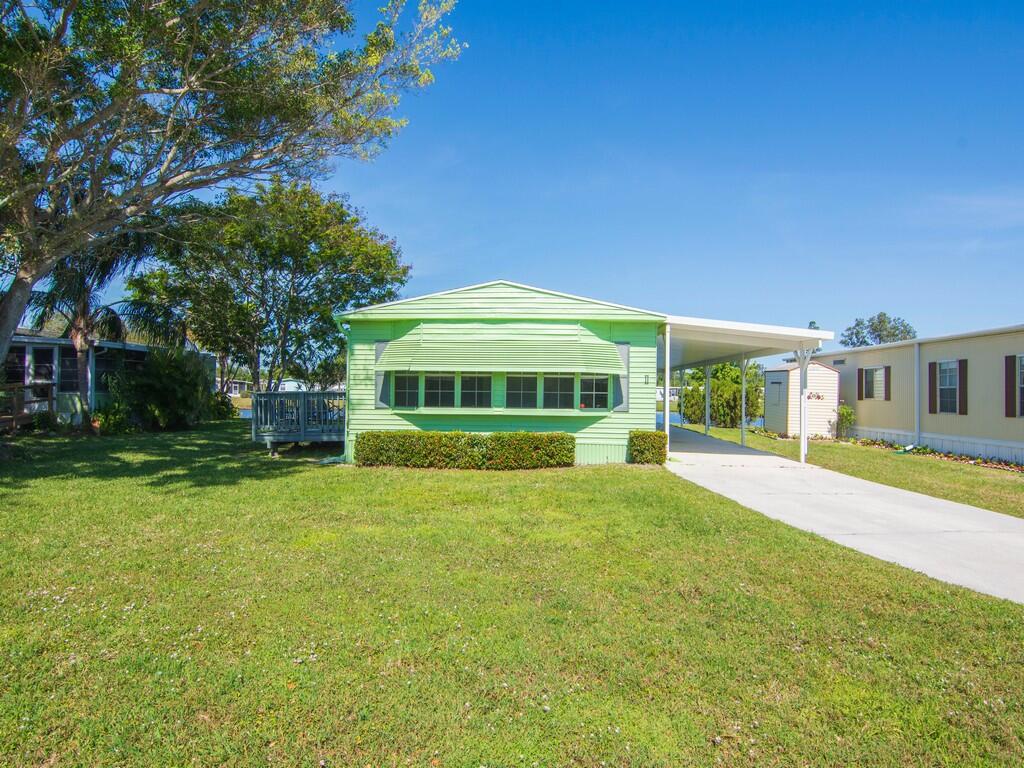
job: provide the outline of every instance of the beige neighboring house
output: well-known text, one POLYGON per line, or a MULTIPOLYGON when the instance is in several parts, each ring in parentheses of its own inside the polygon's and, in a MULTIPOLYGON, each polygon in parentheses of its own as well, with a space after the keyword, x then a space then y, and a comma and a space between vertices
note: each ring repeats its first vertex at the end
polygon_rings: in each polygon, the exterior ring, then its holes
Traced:
POLYGON ((1010 327, 814 354, 814 360, 826 362, 840 370, 840 399, 854 408, 857 417, 852 433, 860 437, 889 440, 894 443, 924 445, 939 451, 1024 462, 1024 324, 1010 327))
MULTIPOLYGON (((799 436, 800 376, 799 365, 795 362, 766 369, 764 398, 765 428, 780 435, 799 436)), ((810 437, 834 435, 839 396, 839 371, 833 367, 818 361, 813 361, 808 364, 807 377, 807 407, 808 433, 810 437)))

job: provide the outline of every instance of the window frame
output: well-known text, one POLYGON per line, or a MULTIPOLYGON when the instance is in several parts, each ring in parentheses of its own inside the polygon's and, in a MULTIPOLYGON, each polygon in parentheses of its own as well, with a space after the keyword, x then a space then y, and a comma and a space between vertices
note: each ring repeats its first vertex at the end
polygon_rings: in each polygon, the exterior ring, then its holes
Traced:
POLYGON ((864 383, 863 400, 885 400, 885 365, 874 365, 863 367, 864 383), (874 377, 880 373, 881 381, 877 381, 874 377), (869 380, 871 393, 869 396, 869 380))
MULTIPOLYGON (((579 376, 579 394, 577 406, 580 410, 602 412, 609 411, 611 407, 611 376, 607 374, 601 374, 581 373, 579 376), (603 381, 605 388, 603 393, 597 392, 584 392, 584 380, 589 380, 595 382, 603 381), (588 395, 594 397, 595 405, 584 405, 584 400, 588 395), (605 402, 603 406, 596 405, 597 397, 602 394, 605 402)), ((667 389, 671 392, 671 386, 667 389)))
POLYGON ((58 381, 59 369, 59 354, 56 346, 46 345, 31 345, 27 350, 29 383, 33 384, 46 385, 50 384, 56 385, 58 381), (37 376, 36 368, 38 364, 36 360, 36 354, 41 351, 48 351, 50 354, 50 362, 41 365, 48 365, 50 369, 50 373, 49 378, 41 378, 37 376))
POLYGON ((577 384, 578 378, 577 374, 555 373, 545 373, 542 377, 542 395, 540 408, 544 410, 578 410, 577 401, 577 384), (548 379, 568 380, 571 384, 571 389, 567 394, 560 385, 554 394, 557 399, 555 405, 548 405, 548 398, 549 394, 548 385, 548 379), (568 405, 563 404, 567 396, 568 405))
MULTIPOLYGON (((79 390, 78 373, 78 360, 77 351, 72 347, 61 347, 59 354, 57 385, 57 392, 63 394, 81 394, 79 390), (73 364, 69 372, 69 377, 65 376, 65 369, 66 361, 71 361, 73 364), (72 380, 70 382, 66 381, 68 377, 72 380)), ((84 354, 88 355, 88 351, 84 354)))
POLYGON ((404 410, 418 408, 420 403, 421 381, 421 374, 417 373, 407 373, 393 372, 391 376, 391 398, 392 408, 404 410), (406 395, 413 393, 413 404, 399 404, 399 391, 406 395), (412 389, 404 387, 400 390, 398 384, 400 379, 412 379, 416 386, 412 389))
POLYGON ((494 375, 490 373, 470 373, 468 374, 459 374, 457 385, 459 396, 459 407, 473 409, 489 409, 493 407, 493 400, 494 388, 493 383, 494 375), (486 391, 476 386, 470 393, 475 402, 471 405, 467 405, 467 393, 466 384, 467 380, 474 380, 478 381, 485 378, 487 382, 486 393, 486 404, 480 404, 480 395, 486 391))
POLYGON ((937 361, 936 372, 936 383, 937 415, 957 415, 959 412, 959 392, 960 388, 959 371, 959 360, 941 360, 937 361), (948 366, 947 370, 951 369, 955 378, 955 385, 951 387, 942 383, 944 366, 948 366), (952 410, 947 410, 943 408, 943 399, 942 395, 944 390, 953 390, 952 410))
POLYGON ((1017 373, 1018 405, 1017 412, 1018 418, 1024 418, 1024 354, 1017 356, 1017 362, 1018 368, 1017 373))
POLYGON ((538 407, 540 384, 538 374, 534 373, 525 374, 519 373, 507 373, 505 377, 505 407, 509 409, 518 410, 524 410, 537 409, 538 407), (528 390, 517 390, 516 393, 520 398, 520 405, 512 405, 509 401, 509 395, 511 394, 510 383, 511 379, 517 379, 532 380, 533 384, 532 393, 532 405, 521 405, 521 398, 528 390))
POLYGON ((424 408, 452 408, 456 407, 456 394, 458 390, 458 376, 454 373, 432 372, 423 374, 423 378, 422 391, 423 391, 422 402, 424 408), (447 394, 448 389, 439 389, 435 392, 431 391, 428 385, 431 379, 451 379, 451 403, 440 403, 440 395, 447 394), (433 393, 439 395, 439 402, 435 404, 429 402, 430 397, 433 393))

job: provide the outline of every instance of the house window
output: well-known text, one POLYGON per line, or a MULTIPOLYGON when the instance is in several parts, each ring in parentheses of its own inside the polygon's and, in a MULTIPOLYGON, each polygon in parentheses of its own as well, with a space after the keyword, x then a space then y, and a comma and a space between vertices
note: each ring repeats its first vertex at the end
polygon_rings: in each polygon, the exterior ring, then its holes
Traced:
POLYGON ((552 376, 544 376, 544 385, 543 408, 550 409, 574 409, 574 376, 568 375, 554 375, 552 376))
POLYGON ((463 375, 461 379, 461 407, 491 408, 491 377, 487 375, 463 375))
POLYGON ((586 409, 608 409, 608 376, 594 376, 582 375, 581 379, 580 392, 580 407, 586 409))
POLYGON ((424 402, 425 407, 454 407, 455 401, 455 375, 450 375, 425 375, 424 402))
POLYGON ((10 384, 23 384, 25 380, 25 346, 11 346, 4 362, 4 379, 3 383, 10 384))
POLYGON ((105 394, 109 393, 109 377, 121 368, 122 357, 117 350, 109 348, 94 348, 94 389, 96 393, 105 394))
POLYGON ((1018 376, 1019 392, 1018 415, 1024 416, 1024 355, 1018 356, 1018 376))
POLYGON ((395 407, 409 407, 413 408, 418 406, 419 398, 419 379, 418 375, 408 375, 396 374, 394 377, 395 399, 394 397, 395 407))
POLYGON ((944 361, 938 363, 939 413, 957 414, 958 410, 958 361, 944 361))
POLYGON ((78 376, 78 359, 76 351, 72 348, 66 347, 61 349, 60 356, 60 370, 58 391, 64 393, 79 393, 78 376))
POLYGON ((55 381, 55 352, 54 348, 33 347, 32 352, 32 373, 31 380, 36 383, 51 383, 55 381))
POLYGON ((529 375, 508 375, 506 381, 506 406, 510 408, 537 408, 537 375, 529 375))
POLYGON ((865 368, 863 373, 864 377, 864 399, 884 399, 884 379, 885 371, 883 366, 875 367, 865 368))

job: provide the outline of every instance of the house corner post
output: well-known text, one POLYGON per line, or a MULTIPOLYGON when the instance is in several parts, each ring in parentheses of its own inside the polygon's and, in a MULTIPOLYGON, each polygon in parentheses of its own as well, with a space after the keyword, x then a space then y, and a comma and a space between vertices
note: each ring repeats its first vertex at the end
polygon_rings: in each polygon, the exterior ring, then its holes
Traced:
POLYGON ((746 379, 748 361, 745 357, 741 359, 740 369, 741 373, 741 402, 740 425, 740 442, 741 446, 746 446, 746 388, 747 384, 746 379))
POLYGON ((799 365, 800 381, 799 421, 800 437, 800 463, 805 465, 808 449, 808 417, 807 410, 808 368, 811 351, 802 348, 796 351, 796 357, 799 365))
POLYGON ((710 430, 711 396, 711 365, 704 365, 705 378, 704 385, 704 434, 709 436, 710 430))

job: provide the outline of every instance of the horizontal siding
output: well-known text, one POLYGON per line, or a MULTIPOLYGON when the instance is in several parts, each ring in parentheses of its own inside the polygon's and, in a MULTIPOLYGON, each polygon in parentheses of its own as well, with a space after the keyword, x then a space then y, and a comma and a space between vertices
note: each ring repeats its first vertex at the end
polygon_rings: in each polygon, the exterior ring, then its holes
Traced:
MULTIPOLYGON (((875 429, 914 430, 914 351, 913 346, 871 350, 855 353, 840 350, 832 354, 835 360, 845 359, 846 363, 836 366, 840 371, 840 400, 854 409, 856 418, 855 425, 875 429), (877 393, 878 399, 857 401, 857 368, 891 365, 891 400, 885 402, 882 391, 877 393)), ((823 357, 822 362, 832 362, 828 357, 823 357)))
POLYGON ((616 307, 585 299, 562 296, 528 288, 506 284, 495 284, 453 291, 440 295, 408 300, 398 304, 365 309, 356 316, 362 319, 432 319, 455 318, 463 319, 522 318, 547 318, 565 320, 591 319, 628 320, 650 320, 656 314, 622 307, 616 307))
MULTIPOLYGON (((351 322, 348 382, 348 438, 346 448, 350 454, 359 432, 374 430, 414 429, 431 430, 460 430, 481 432, 527 430, 532 431, 566 431, 576 435, 580 463, 592 462, 599 455, 624 456, 629 429, 655 429, 656 336, 658 324, 654 322, 584 322, 588 331, 609 342, 628 342, 630 346, 629 412, 605 412, 582 415, 523 414, 511 409, 466 409, 457 413, 432 413, 428 410, 407 411, 375 407, 375 342, 394 338, 409 330, 411 321, 387 322, 355 319, 351 322)), ((495 376, 494 395, 496 402, 504 400, 504 377, 495 376)))

